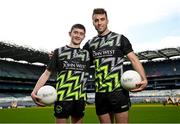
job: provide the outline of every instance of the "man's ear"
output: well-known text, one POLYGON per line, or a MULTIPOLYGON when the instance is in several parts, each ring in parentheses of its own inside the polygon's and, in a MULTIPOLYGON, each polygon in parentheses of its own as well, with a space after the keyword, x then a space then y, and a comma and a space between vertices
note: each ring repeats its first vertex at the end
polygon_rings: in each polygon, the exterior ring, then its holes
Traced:
POLYGON ((69 32, 69 36, 71 37, 71 32, 69 32))

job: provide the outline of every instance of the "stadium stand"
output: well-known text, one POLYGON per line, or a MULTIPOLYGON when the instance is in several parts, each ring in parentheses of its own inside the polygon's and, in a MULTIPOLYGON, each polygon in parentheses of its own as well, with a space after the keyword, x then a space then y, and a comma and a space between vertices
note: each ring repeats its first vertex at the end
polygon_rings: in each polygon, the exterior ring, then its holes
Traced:
MULTIPOLYGON (((33 106, 35 105, 31 99, 30 94, 33 88, 39 77, 45 69, 48 62, 48 53, 46 52, 13 44, 2 42, 0 42, 0 107, 9 107, 13 101, 17 101, 18 107, 27 106, 33 106), (41 63, 41 65, 35 65, 36 62, 41 63), (26 63, 22 63, 21 61, 26 61, 26 63)), ((137 53, 136 54, 142 62, 146 72, 149 84, 145 91, 137 93, 130 93, 131 98, 133 102, 163 102, 167 96, 171 96, 180 97, 180 89, 179 91, 180 85, 180 59, 178 58, 180 55, 180 48, 179 47, 175 48, 168 48, 157 50, 149 51, 145 51, 137 53)), ((89 79, 86 86, 86 89, 88 93, 88 102, 93 104, 94 100, 94 92, 95 90, 93 66, 90 70, 90 74, 89 79)), ((131 63, 130 65, 127 58, 124 65, 124 70, 132 69, 131 63)), ((49 80, 48 83, 55 86, 55 74, 53 74, 49 80)))

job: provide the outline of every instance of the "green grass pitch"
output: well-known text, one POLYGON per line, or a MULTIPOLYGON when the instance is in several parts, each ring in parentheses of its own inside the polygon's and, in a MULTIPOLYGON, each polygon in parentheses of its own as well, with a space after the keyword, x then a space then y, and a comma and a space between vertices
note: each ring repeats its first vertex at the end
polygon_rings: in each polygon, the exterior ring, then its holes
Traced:
MULTIPOLYGON (((174 106, 170 105, 164 106, 160 104, 141 104, 136 105, 133 105, 130 111, 129 112, 129 122, 132 123, 180 123, 180 106, 174 106)), ((5 109, 1 109, 0 112, 0 123, 54 123, 55 121, 55 119, 53 115, 53 107, 43 107, 45 108, 39 107, 35 107, 31 108, 25 108, 5 109)), ((93 105, 88 105, 86 108, 84 120, 84 123, 98 123, 98 119, 95 113, 95 109, 93 105)))

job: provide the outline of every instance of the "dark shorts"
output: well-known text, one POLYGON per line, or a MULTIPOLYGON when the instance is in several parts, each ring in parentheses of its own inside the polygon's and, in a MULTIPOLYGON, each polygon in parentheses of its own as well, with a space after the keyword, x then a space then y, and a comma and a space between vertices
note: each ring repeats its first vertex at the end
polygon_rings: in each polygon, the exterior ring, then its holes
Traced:
POLYGON ((81 101, 75 100, 77 101, 59 101, 55 102, 54 109, 54 116, 58 118, 69 118, 69 116, 80 118, 84 116, 85 105, 85 101, 81 101))
POLYGON ((125 90, 121 90, 119 91, 115 91, 107 93, 96 93, 95 99, 96 109, 96 114, 98 115, 102 115, 108 113, 117 113, 124 112, 129 110, 131 105, 129 94, 129 92, 125 90))

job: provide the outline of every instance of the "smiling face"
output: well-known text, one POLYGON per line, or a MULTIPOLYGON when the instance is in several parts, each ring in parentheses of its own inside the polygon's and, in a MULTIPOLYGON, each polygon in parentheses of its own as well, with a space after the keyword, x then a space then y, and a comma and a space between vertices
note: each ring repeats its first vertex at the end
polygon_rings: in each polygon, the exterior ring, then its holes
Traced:
POLYGON ((108 20, 106 15, 104 14, 95 14, 92 16, 93 22, 93 24, 98 33, 98 34, 103 35, 107 33, 108 31, 107 24, 108 26, 108 20))
POLYGON ((80 44, 83 40, 85 37, 85 31, 82 29, 78 28, 74 28, 70 31, 72 32, 69 32, 69 34, 71 38, 71 43, 74 45, 80 45, 80 44))

